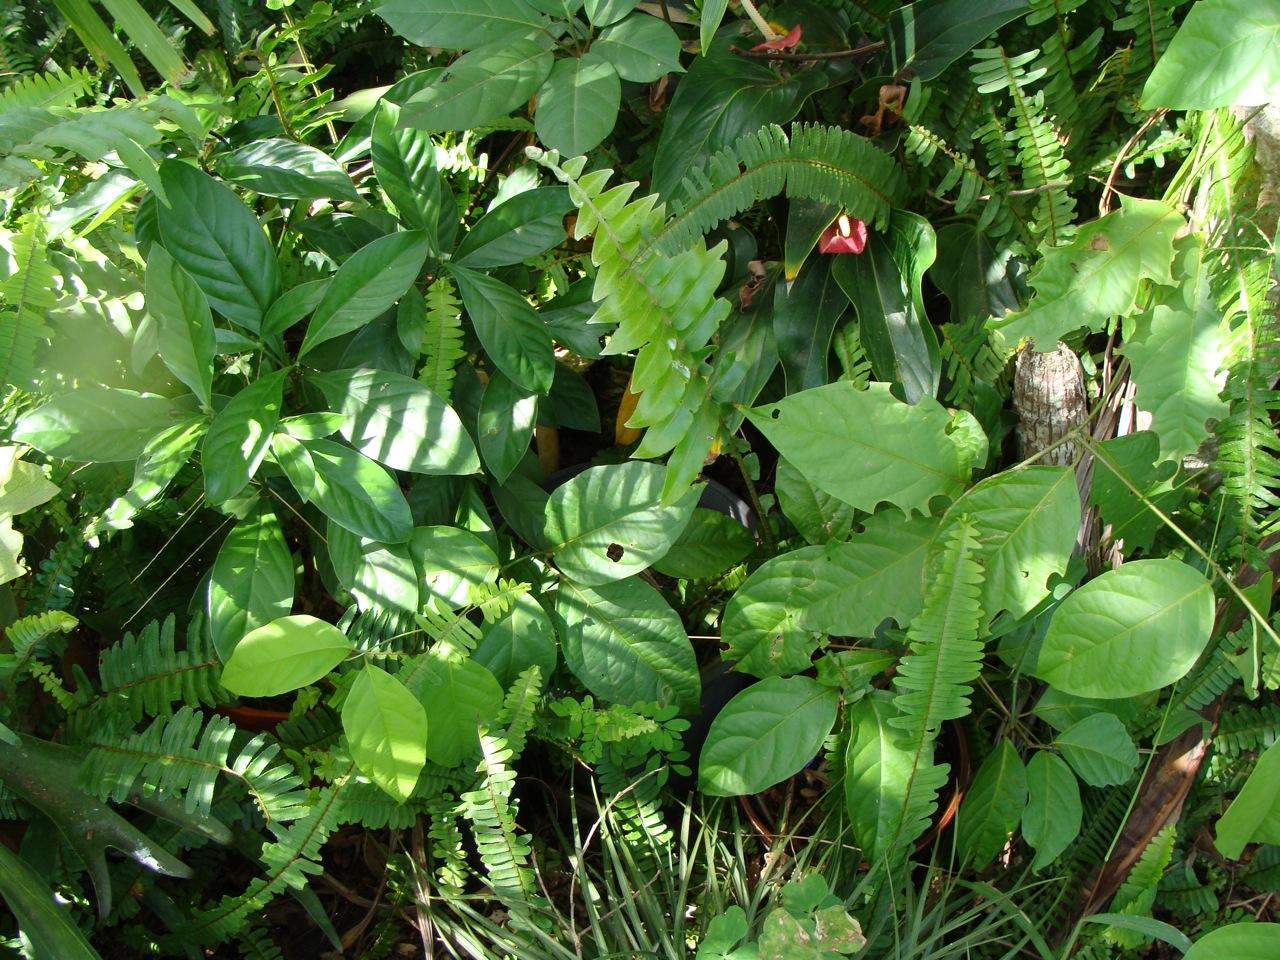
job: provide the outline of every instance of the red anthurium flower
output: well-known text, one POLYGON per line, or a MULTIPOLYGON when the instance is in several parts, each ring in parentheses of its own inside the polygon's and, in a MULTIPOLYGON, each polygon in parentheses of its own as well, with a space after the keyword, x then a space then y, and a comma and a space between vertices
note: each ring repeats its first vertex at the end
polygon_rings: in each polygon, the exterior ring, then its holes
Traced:
POLYGON ((865 223, 859 219, 851 218, 842 212, 823 232, 818 241, 818 251, 823 254, 860 254, 864 250, 868 237, 868 231, 865 223))
POLYGON ((802 33, 801 27, 798 23, 784 36, 780 38, 763 42, 751 48, 752 51, 773 50, 784 50, 794 47, 800 41, 802 33))

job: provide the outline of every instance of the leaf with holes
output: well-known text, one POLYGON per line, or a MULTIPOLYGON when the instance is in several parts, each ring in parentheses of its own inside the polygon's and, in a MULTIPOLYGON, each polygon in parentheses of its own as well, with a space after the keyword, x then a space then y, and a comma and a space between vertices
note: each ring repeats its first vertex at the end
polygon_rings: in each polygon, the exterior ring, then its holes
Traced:
POLYGON ((725 658, 736 661, 736 669, 761 677, 795 674, 807 669, 821 638, 816 629, 804 625, 803 620, 809 607, 811 594, 820 588, 818 569, 825 556, 821 547, 807 547, 771 558, 757 568, 735 592, 726 605, 720 635, 726 645, 725 658))

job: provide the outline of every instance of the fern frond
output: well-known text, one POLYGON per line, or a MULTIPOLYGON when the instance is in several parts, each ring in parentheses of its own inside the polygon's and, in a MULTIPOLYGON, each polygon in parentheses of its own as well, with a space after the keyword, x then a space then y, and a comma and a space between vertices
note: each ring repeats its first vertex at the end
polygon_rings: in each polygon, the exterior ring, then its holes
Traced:
POLYGON ((873 377, 872 364, 862 344, 858 324, 850 322, 845 324, 836 331, 832 344, 842 367, 841 379, 848 380, 860 388, 866 387, 873 377))
POLYGON ((425 301, 426 320, 422 342, 419 352, 422 364, 417 376, 420 381, 447 402, 450 400, 458 363, 464 356, 462 319, 460 304, 455 294, 452 282, 447 276, 438 276, 427 290, 425 301))
POLYGON ((283 960, 283 954, 280 948, 273 940, 267 930, 256 927, 248 927, 237 936, 237 945, 244 960, 283 960))
POLYGON ((904 148, 905 153, 926 169, 931 168, 940 155, 950 161, 949 169, 930 191, 941 198, 959 186, 954 201, 956 213, 961 214, 979 208, 978 227, 994 240, 1004 237, 1016 228, 1025 242, 1032 243, 1033 239, 1029 226, 1005 197, 1012 181, 996 181, 983 175, 971 155, 951 145, 941 136, 922 124, 914 123, 908 127, 904 148))
POLYGON ((428 803, 430 850, 431 857, 435 864, 434 879, 446 895, 460 895, 471 873, 469 869, 461 831, 458 826, 461 808, 457 800, 451 794, 443 794, 428 803))
POLYGON ((472 608, 479 610, 485 622, 491 624, 505 617, 512 609, 519 598, 530 591, 531 584, 506 578, 500 578, 492 583, 473 584, 470 589, 468 601, 472 608))
POLYGON ((466 617, 469 610, 453 611, 428 604, 415 619, 418 625, 435 643, 434 653, 446 659, 462 659, 470 656, 483 637, 481 628, 466 617))
POLYGON ((999 379, 1006 364, 991 344, 990 333, 982 317, 958 323, 945 323, 939 326, 939 339, 948 386, 946 397, 949 404, 972 410, 975 383, 979 381, 994 385, 999 379))
POLYGON ((1259 752, 1273 744, 1280 736, 1280 706, 1273 704, 1264 704, 1260 706, 1238 705, 1223 713, 1214 740, 1215 750, 1228 756, 1239 756, 1243 754, 1259 752))
POLYGON ((412 826, 419 814, 425 810, 425 805, 420 801, 412 799, 406 802, 399 802, 393 799, 384 791, 370 782, 356 779, 345 787, 338 815, 338 823, 357 823, 371 830, 390 828, 406 829, 412 826))
POLYGON ((38 345, 49 337, 50 329, 45 321, 48 313, 56 307, 58 300, 56 273, 49 260, 38 221, 32 217, 21 233, 0 234, 0 258, 11 261, 2 265, 4 277, 0 282, 0 385, 28 388, 37 380, 36 355, 38 345))
POLYGON ((15 660, 11 674, 12 679, 17 679, 23 672, 27 661, 39 657, 42 647, 49 638, 68 633, 78 625, 78 619, 58 609, 28 616, 14 622, 6 630, 6 637, 10 644, 15 660))
MULTIPOLYGON (((1160 881, 1172 858, 1177 823, 1168 823, 1148 844, 1112 899, 1111 912, 1140 916, 1150 916, 1160 881)), ((1149 938, 1130 930, 1112 926, 1107 931, 1108 938, 1128 948, 1134 948, 1148 942, 1149 938)))
POLYGON ((1157 896, 1162 911, 1167 910, 1180 918, 1216 915, 1221 908, 1214 884, 1201 881, 1190 864, 1183 859, 1175 862, 1159 882, 1157 896))
POLYGON ((504 739, 516 758, 522 754, 527 736, 537 720, 537 711, 540 704, 543 686, 541 669, 536 665, 531 665, 519 674, 505 695, 502 707, 494 721, 496 727, 504 728, 504 739))
POLYGON ((93 86, 93 77, 87 69, 74 67, 68 71, 56 70, 23 76, 16 82, 0 91, 0 114, 22 107, 48 108, 58 106, 70 106, 93 86))
POLYGON ((470 822, 477 849, 488 882, 497 896, 510 907, 524 906, 533 899, 535 888, 532 870, 529 865, 531 854, 531 836, 517 832, 517 804, 512 798, 516 775, 508 766, 513 754, 501 738, 482 731, 479 737, 482 758, 477 768, 481 781, 477 789, 463 793, 460 798, 462 814, 470 822))
POLYGON ((423 639, 412 615, 402 610, 377 606, 361 611, 357 605, 352 605, 344 612, 337 625, 351 640, 356 650, 365 653, 377 652, 394 653, 415 653, 422 649, 423 639))
POLYGON ((1130 43, 1131 54, 1127 61, 1125 72, 1139 84, 1143 82, 1167 47, 1178 27, 1173 15, 1176 8, 1185 4, 1186 0, 1124 0, 1125 15, 1117 17, 1113 25, 1116 31, 1133 34, 1130 43))

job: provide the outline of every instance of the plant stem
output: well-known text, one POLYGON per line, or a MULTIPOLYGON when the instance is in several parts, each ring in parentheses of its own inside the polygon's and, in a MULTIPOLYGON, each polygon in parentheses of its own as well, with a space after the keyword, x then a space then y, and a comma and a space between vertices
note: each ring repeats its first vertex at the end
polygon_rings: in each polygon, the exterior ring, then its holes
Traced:
POLYGON ((749 473, 744 460, 736 450, 730 450, 729 455, 737 465, 744 482, 751 505, 759 521, 761 532, 769 548, 775 548, 778 544, 761 503, 756 486, 749 473))
MULTIPOLYGON (((884 49, 886 45, 884 41, 876 41, 858 47, 839 50, 805 53, 765 50, 758 51, 746 50, 735 47, 731 48, 732 52, 739 56, 746 58, 794 62, 823 61, 850 58, 884 49)), ((1062 181, 1067 184, 1072 181, 1062 181)))
POLYGON ((777 39, 779 35, 777 34, 759 12, 752 0, 740 0, 741 6, 748 16, 759 30, 766 41, 771 41, 777 39))

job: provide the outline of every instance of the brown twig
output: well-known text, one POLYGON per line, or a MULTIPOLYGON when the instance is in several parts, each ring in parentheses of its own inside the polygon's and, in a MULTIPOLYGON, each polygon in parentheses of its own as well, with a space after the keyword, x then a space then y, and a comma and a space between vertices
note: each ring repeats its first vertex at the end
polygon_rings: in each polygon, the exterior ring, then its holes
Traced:
POLYGON ((733 47, 729 49, 735 54, 745 58, 794 62, 821 61, 850 58, 884 49, 886 45, 884 41, 875 41, 849 49, 803 53, 767 50, 755 51, 733 47))

